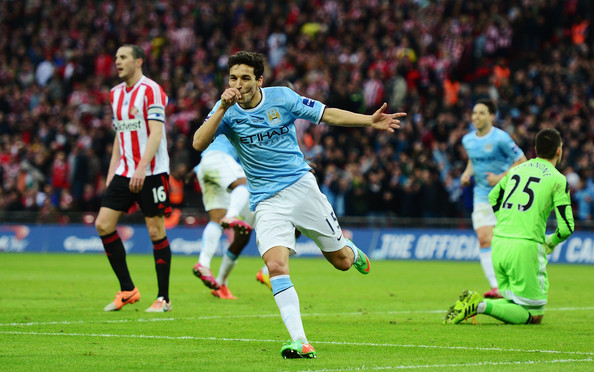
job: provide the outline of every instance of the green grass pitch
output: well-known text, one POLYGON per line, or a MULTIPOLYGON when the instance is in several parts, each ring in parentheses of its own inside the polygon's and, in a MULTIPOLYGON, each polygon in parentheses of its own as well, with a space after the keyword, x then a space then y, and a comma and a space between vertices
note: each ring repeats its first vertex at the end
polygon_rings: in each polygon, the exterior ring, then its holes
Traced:
MULTIPOLYGON (((172 312, 160 314, 144 313, 156 296, 156 277, 152 255, 128 255, 128 263, 133 278, 142 295, 140 302, 126 306, 120 311, 107 313, 102 310, 119 288, 105 255, 0 253, 1 310, 0 315, 0 371, 111 371, 115 370, 270 371, 433 370, 541 371, 594 370, 594 267, 574 265, 550 265, 548 269, 551 286, 543 324, 539 326, 509 326, 485 316, 477 316, 478 324, 442 325, 442 316, 463 289, 486 290, 487 284, 478 263, 398 261, 373 261, 371 274, 365 277, 354 270, 339 272, 322 258, 291 258, 291 278, 299 295, 304 326, 310 342, 317 350, 318 358, 309 360, 283 360, 279 349, 289 337, 270 291, 254 279, 262 263, 261 258, 241 257, 230 279, 230 290, 239 298, 234 301, 217 299, 191 272, 196 257, 173 256, 171 279, 172 312)), ((212 267, 217 271, 221 258, 215 258, 212 267)))

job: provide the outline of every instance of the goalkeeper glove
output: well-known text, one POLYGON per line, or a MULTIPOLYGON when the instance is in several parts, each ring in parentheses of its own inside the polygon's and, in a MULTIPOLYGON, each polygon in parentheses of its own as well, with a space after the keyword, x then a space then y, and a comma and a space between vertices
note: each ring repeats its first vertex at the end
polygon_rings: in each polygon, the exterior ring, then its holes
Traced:
POLYGON ((556 246, 553 242, 552 239, 553 234, 548 234, 550 235, 545 235, 545 241, 544 243, 545 251, 547 255, 551 254, 554 250, 556 246))

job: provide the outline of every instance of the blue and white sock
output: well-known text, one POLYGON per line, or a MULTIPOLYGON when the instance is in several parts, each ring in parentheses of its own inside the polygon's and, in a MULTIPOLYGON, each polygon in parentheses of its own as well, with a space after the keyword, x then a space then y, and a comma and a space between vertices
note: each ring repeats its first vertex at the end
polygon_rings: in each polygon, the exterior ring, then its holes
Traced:
POLYGON ((284 323, 291 337, 292 341, 301 340, 307 343, 307 339, 305 335, 299 308, 299 299, 289 275, 280 275, 271 278, 272 291, 276 302, 281 314, 284 323))

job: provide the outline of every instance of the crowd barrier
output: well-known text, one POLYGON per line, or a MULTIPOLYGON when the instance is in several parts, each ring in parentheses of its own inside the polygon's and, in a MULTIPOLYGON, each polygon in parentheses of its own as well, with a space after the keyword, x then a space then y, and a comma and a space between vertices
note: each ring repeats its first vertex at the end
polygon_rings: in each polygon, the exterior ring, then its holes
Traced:
MULTIPOLYGON (((473 230, 393 228, 356 228, 351 230, 355 243, 373 259, 378 260, 390 259, 397 260, 434 260, 479 261, 479 244, 473 230)), ((26 225, 0 225, 0 251, 9 252, 74 252, 78 253, 97 252, 104 252, 102 243, 93 226, 82 225, 26 225)), ((557 247, 549 259, 550 263, 594 264, 594 232, 581 232, 577 231, 566 241, 557 247)), ((168 230, 167 234, 173 254, 199 255, 202 244, 201 238, 204 227, 185 227, 180 226, 168 230)), ((144 225, 126 225, 118 227, 118 231, 128 253, 148 254, 152 252, 152 246, 144 225)), ((312 240, 302 236, 297 241, 299 256, 321 256, 320 251, 312 240)), ((254 233, 244 250, 243 255, 257 256, 258 253, 254 233)), ((217 254, 221 254, 228 245, 231 238, 230 233, 226 233, 221 240, 221 244, 217 254)))

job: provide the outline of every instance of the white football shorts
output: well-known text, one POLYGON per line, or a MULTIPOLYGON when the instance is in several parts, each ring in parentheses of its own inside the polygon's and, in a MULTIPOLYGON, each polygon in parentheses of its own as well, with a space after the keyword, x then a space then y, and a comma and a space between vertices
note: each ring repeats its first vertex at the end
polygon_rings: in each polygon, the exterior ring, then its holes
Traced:
POLYGON ((231 156, 221 151, 210 151, 203 156, 198 166, 197 176, 202 192, 202 199, 206 211, 217 209, 227 209, 229 202, 229 194, 228 187, 239 178, 245 178, 246 176, 240 164, 231 156))
POLYGON ((473 211, 471 217, 472 217, 473 229, 476 230, 481 227, 488 226, 495 226, 497 221, 491 205, 487 202, 474 203, 473 211))
POLYGON ((292 254, 296 254, 295 228, 299 229, 304 235, 313 240, 320 249, 325 252, 331 252, 341 250, 346 244, 340 227, 333 210, 325 195, 321 192, 313 175, 308 172, 296 182, 272 196, 258 203, 255 212, 255 226, 260 256, 275 246, 283 246, 289 248, 292 254))

